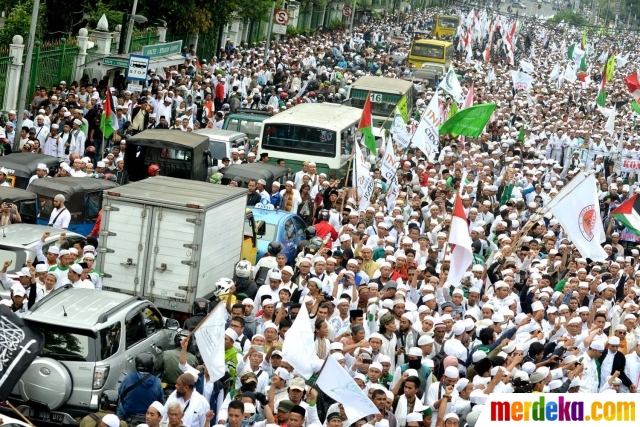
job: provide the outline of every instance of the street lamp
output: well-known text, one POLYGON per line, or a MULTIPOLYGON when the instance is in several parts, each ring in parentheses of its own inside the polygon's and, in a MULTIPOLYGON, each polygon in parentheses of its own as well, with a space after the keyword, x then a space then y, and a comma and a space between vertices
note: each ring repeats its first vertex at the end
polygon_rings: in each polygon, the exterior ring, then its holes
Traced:
POLYGON ((131 15, 125 12, 123 15, 122 27, 119 46, 119 53, 121 54, 129 52, 134 22, 142 24, 148 22, 147 18, 141 15, 136 15, 135 13, 137 6, 137 0, 135 0, 131 15), (126 34, 123 32, 126 27, 126 34))

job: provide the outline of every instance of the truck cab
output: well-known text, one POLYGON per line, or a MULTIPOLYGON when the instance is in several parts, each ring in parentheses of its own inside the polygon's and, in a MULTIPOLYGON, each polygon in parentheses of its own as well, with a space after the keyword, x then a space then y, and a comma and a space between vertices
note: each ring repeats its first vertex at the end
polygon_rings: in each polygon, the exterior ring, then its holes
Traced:
POLYGON ((127 143, 125 167, 129 175, 130 181, 138 181, 148 177, 148 167, 154 164, 160 166, 160 175, 197 181, 207 181, 207 168, 212 165, 211 154, 209 148, 209 136, 164 129, 150 129, 142 132, 128 139, 127 143))

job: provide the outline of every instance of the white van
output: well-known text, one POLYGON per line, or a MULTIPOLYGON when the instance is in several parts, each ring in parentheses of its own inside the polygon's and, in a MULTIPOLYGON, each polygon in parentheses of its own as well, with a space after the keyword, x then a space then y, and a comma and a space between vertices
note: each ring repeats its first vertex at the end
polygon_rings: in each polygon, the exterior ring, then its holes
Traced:
POLYGON ((209 149, 212 157, 220 161, 225 157, 231 158, 230 150, 233 148, 242 148, 244 149, 248 141, 247 135, 244 133, 225 130, 204 128, 196 131, 193 133, 204 135, 209 138, 209 149))

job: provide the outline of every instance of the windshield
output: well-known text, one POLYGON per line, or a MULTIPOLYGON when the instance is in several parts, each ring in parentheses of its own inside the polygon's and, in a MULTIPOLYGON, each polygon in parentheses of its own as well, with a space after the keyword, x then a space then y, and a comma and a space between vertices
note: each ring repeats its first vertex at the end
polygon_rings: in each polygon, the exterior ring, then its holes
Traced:
POLYGON ((223 142, 209 140, 209 151, 210 151, 213 158, 222 160, 222 158, 227 157, 226 146, 227 145, 223 142))
POLYGON ((97 361, 96 348, 97 344, 95 338, 90 336, 91 332, 73 329, 66 327, 49 324, 42 324, 31 320, 30 324, 43 333, 45 342, 41 355, 58 360, 75 361, 97 361))
POLYGON ((20 208, 19 206, 20 214, 22 215, 35 216, 36 214, 36 205, 35 201, 31 200, 26 200, 21 202, 20 203, 20 208))
POLYGON ((39 218, 48 221, 50 217, 52 211, 54 207, 53 204, 53 199, 48 197, 42 196, 38 196, 39 218))
POLYGON ((434 45, 430 44, 426 44, 414 43, 411 52, 412 55, 431 58, 438 59, 444 59, 444 46, 434 45))
POLYGON ((458 22, 460 21, 456 18, 452 18, 442 17, 438 19, 438 26, 449 29, 454 29, 458 27, 458 22))
POLYGON ((282 124, 270 124, 265 127, 264 136, 262 139, 262 145, 264 149, 270 149, 299 154, 307 154, 315 156, 332 158, 337 156, 337 136, 335 131, 321 129, 302 125, 282 124))
POLYGON ((230 119, 226 128, 228 130, 230 130, 244 133, 250 138, 259 137, 261 129, 262 121, 253 121, 234 119, 230 119))
MULTIPOLYGON (((387 116, 391 114, 394 110, 397 104, 398 103, 378 102, 370 102, 371 107, 372 115, 377 116, 387 116)), ((351 98, 351 106, 357 108, 364 108, 365 100, 363 99, 359 99, 351 98)))
POLYGON ((26 257, 24 251, 18 248, 4 247, 0 246, 0 259, 4 261, 10 261, 12 262, 10 266, 6 272, 10 274, 14 273, 22 268, 22 266, 26 261, 26 257))

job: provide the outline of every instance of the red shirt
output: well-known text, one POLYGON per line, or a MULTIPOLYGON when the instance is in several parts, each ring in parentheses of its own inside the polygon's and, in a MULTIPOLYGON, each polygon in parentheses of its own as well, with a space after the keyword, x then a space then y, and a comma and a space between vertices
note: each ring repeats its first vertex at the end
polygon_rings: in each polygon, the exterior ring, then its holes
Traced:
POLYGON ((224 84, 220 82, 216 85, 215 91, 215 95, 217 99, 222 100, 224 99, 224 84))
POLYGON ((338 239, 338 234, 334 227, 326 221, 322 221, 314 225, 315 229, 316 227, 317 236, 324 240, 327 235, 331 236, 329 241, 327 242, 326 247, 331 250, 332 245, 332 241, 338 239))

